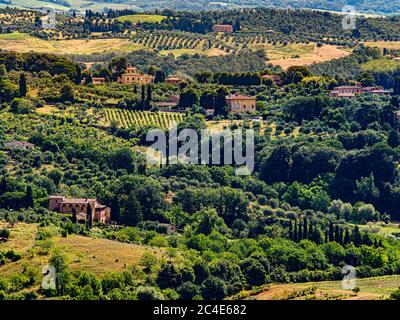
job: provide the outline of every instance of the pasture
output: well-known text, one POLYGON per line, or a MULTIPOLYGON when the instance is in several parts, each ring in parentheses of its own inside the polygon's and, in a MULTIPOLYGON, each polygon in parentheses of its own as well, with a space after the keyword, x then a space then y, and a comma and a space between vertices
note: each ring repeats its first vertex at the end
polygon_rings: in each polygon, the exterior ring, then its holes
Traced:
POLYGON ((143 23, 159 23, 163 21, 166 17, 161 15, 150 15, 138 14, 134 14, 136 15, 131 15, 123 16, 119 17, 118 20, 124 22, 128 21, 132 23, 132 24, 143 23))
POLYGON ((256 300, 342 300, 378 300, 387 299, 391 293, 400 287, 400 276, 397 275, 393 276, 388 276, 371 278, 359 279, 356 280, 356 285, 359 289, 358 293, 351 290, 346 290, 342 288, 341 281, 335 281, 315 282, 292 284, 284 284, 272 285, 264 291, 253 296, 256 300))
POLYGON ((70 54, 88 54, 99 53, 118 52, 123 53, 141 49, 142 46, 134 43, 128 39, 90 39, 86 40, 84 39, 62 40, 44 40, 25 34, 16 32, 9 34, 0 34, 0 47, 4 50, 19 52, 28 52, 32 51, 42 53, 54 53, 67 55, 70 54))

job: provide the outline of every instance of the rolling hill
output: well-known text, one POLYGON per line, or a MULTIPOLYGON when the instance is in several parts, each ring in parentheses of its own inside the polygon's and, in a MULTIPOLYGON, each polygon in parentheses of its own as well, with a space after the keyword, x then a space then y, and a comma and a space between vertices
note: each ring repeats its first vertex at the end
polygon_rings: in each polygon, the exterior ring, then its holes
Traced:
POLYGON ((59 10, 78 10, 82 12, 86 10, 99 11, 103 11, 109 9, 126 9, 124 8, 134 9, 138 11, 160 9, 189 10, 224 9, 234 8, 269 7, 299 9, 308 9, 325 10, 341 12, 343 7, 347 5, 353 5, 357 12, 375 14, 398 14, 400 11, 400 0, 396 0, 389 3, 381 0, 374 0, 370 1, 364 0, 357 1, 341 0, 336 1, 324 0, 230 0, 217 1, 201 0, 196 1, 186 0, 112 0, 105 1, 103 0, 46 0, 0 0, 0 6, 13 6, 23 8, 29 8, 52 7, 59 10))

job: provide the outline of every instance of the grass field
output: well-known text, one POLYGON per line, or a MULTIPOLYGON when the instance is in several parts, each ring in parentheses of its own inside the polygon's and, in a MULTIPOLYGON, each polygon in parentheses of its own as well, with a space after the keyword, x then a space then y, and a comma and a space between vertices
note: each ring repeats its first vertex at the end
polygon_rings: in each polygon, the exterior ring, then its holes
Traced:
POLYGON ((391 293, 400 287, 400 276, 396 275, 397 276, 389 276, 372 278, 358 279, 356 281, 356 285, 360 290, 357 294, 352 291, 343 289, 340 281, 313 282, 305 283, 272 285, 267 290, 255 295, 254 298, 258 300, 284 300, 288 299, 299 300, 307 300, 311 299, 322 300, 376 300, 387 299, 391 293))
MULTIPOLYGON (((0 48, 11 51, 22 52, 27 52, 32 51, 46 53, 69 54, 80 54, 107 53, 112 52, 125 53, 142 49, 151 50, 158 49, 161 55, 173 54, 176 57, 186 54, 204 54, 208 56, 218 56, 228 54, 234 48, 240 50, 239 47, 234 47, 233 38, 221 38, 221 35, 216 36, 219 41, 225 43, 224 47, 217 47, 203 48, 204 40, 198 39, 191 34, 184 34, 181 36, 176 36, 162 35, 155 38, 151 35, 147 35, 143 38, 125 39, 94 39, 50 40, 48 41, 36 38, 27 34, 15 32, 10 34, 4 34, 0 35, 0 48)), ((323 45, 319 48, 315 43, 305 44, 290 44, 286 45, 280 44, 273 45, 266 42, 258 42, 249 37, 248 47, 253 50, 265 50, 269 63, 281 66, 284 69, 296 65, 309 65, 316 63, 327 61, 344 57, 350 54, 351 50, 347 50, 331 45, 323 45)), ((147 19, 155 19, 163 16, 147 16, 147 19)), ((146 17, 146 15, 134 15, 140 17, 146 17)))
MULTIPOLYGON (((128 244, 110 240, 73 235, 66 238, 62 237, 55 237, 51 239, 52 249, 59 249, 67 258, 69 265, 72 270, 86 270, 101 276, 108 271, 123 271, 128 265, 137 265, 145 252, 149 252, 160 257, 163 253, 162 249, 132 244, 128 244)), ((7 242, 0 244, 0 251, 13 250, 22 254, 22 259, 16 262, 6 264, 0 267, 0 277, 7 277, 22 270, 26 264, 35 269, 39 270, 48 263, 50 255, 40 253, 39 247, 35 246, 36 242, 37 224, 16 223, 14 227, 9 229, 11 232, 10 238, 7 242)), ((0 227, 6 226, 4 222, 0 222, 0 227)))
MULTIPOLYGON (((220 131, 225 130, 230 128, 230 126, 234 125, 240 128, 244 128, 245 120, 217 120, 215 121, 207 121, 207 129, 212 133, 217 133, 220 131)), ((268 127, 272 130, 271 131, 270 135, 272 139, 277 138, 275 137, 276 131, 276 123, 268 124, 264 121, 260 121, 260 132, 263 134, 268 127)), ((289 135, 296 138, 299 134, 300 127, 296 127, 289 135)), ((254 120, 253 122, 248 123, 248 127, 253 128, 254 120)), ((286 136, 283 131, 280 135, 282 137, 286 136)))
POLYGON ((267 46, 266 49, 267 56, 270 60, 267 62, 280 66, 285 70, 291 66, 300 65, 309 65, 342 58, 347 56, 351 53, 349 50, 345 50, 336 46, 330 45, 323 45, 317 48, 316 44, 292 44, 287 46, 267 46))
POLYGON ((101 275, 109 271, 123 271, 128 265, 137 265, 140 261, 141 258, 146 251, 150 252, 156 255, 161 255, 163 250, 157 249, 153 249, 149 247, 131 244, 126 244, 114 241, 103 239, 95 239, 79 236, 70 236, 67 238, 55 238, 54 241, 55 245, 62 250, 68 258, 71 269, 76 270, 87 270, 96 274, 97 275, 101 275))
POLYGON ((379 234, 383 236, 389 235, 392 234, 399 234, 400 232, 400 224, 398 223, 392 222, 387 224, 381 223, 373 223, 371 222, 366 225, 362 226, 359 226, 361 230, 379 234))
MULTIPOLYGON (((0 251, 7 250, 11 249, 17 252, 21 253, 25 252, 29 249, 34 245, 37 231, 37 225, 35 224, 16 223, 13 228, 8 228, 10 232, 10 237, 8 241, 0 244, 0 251)), ((0 222, 0 228, 6 227, 8 226, 5 222, 0 222)))
POLYGON ((126 52, 138 50, 142 48, 141 44, 136 44, 128 39, 96 39, 84 40, 80 39, 66 40, 54 40, 48 41, 39 39, 29 35, 16 32, 11 34, 4 34, 0 35, 0 48, 11 51, 22 52, 28 52, 32 51, 44 53, 71 54, 89 54, 96 53, 119 52, 126 52))
POLYGON ((118 18, 118 20, 123 22, 128 21, 132 22, 133 24, 142 23, 159 23, 163 21, 166 17, 161 15, 147 15, 135 14, 137 15, 132 15, 122 16, 118 18))
POLYGON ((372 60, 365 63, 361 65, 362 70, 365 71, 375 71, 379 70, 380 71, 384 71, 388 72, 393 71, 400 67, 400 61, 396 61, 391 59, 386 58, 382 58, 380 59, 372 60))
POLYGON ((385 48, 390 49, 400 49, 400 41, 373 41, 369 42, 365 42, 363 43, 367 46, 376 47, 381 49, 385 48))

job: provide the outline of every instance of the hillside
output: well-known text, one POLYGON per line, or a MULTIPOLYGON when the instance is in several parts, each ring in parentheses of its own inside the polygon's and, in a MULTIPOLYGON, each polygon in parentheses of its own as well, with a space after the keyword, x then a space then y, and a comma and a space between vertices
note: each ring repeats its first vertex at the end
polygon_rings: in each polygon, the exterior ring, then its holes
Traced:
MULTIPOLYGON (((302 9, 306 8, 310 9, 325 10, 341 12, 344 5, 354 5, 352 1, 342 0, 333 2, 328 0, 292 0, 288 1, 282 0, 251 0, 247 1, 239 0, 226 0, 213 2, 206 0, 193 1, 185 0, 139 0, 135 1, 127 0, 115 0, 106 2, 97 0, 92 1, 82 0, 61 0, 51 1, 31 0, 27 1, 17 0, 11 0, 11 5, 4 1, 0 6, 10 5, 22 8, 37 8, 46 6, 61 10, 71 10, 69 9, 84 11, 88 9, 95 11, 102 11, 106 8, 119 9, 135 9, 139 11, 145 10, 164 9, 187 10, 229 9, 233 8, 268 7, 302 9)), ((389 3, 379 0, 368 1, 362 0, 355 5, 357 12, 377 14, 397 14, 400 8, 400 1, 398 0, 389 3)))
POLYGON ((357 279, 358 292, 343 289, 340 281, 302 283, 296 284, 272 285, 265 291, 264 291, 253 296, 258 300, 332 300, 383 300, 388 298, 393 291, 400 287, 400 276, 389 276, 385 277, 369 278, 361 279, 357 279))

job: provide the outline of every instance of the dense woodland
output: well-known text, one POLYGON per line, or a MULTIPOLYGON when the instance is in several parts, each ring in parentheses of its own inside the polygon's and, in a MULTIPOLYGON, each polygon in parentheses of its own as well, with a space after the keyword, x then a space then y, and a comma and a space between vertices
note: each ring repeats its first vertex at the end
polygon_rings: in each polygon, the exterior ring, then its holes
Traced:
POLYGON ((286 71, 266 63, 262 52, 246 52, 220 57, 188 56, 175 58, 146 51, 133 52, 125 56, 109 57, 89 70, 67 58, 48 54, 0 52, 0 146, 3 151, 0 155, 0 221, 5 224, 0 229, 0 299, 35 299, 48 298, 121 300, 126 299, 205 299, 244 298, 244 290, 257 290, 271 283, 305 282, 342 279, 342 266, 356 266, 358 278, 400 274, 400 231, 382 235, 379 228, 400 220, 400 179, 398 165, 400 157, 400 141, 395 114, 400 108, 400 80, 398 72, 363 72, 360 64, 383 58, 380 50, 357 45, 349 57, 309 67, 290 67, 286 71), (153 124, 123 127, 116 123, 107 125, 102 122, 107 110, 158 112, 155 102, 166 101, 172 94, 181 96, 178 108, 185 112, 177 128, 205 129, 214 120, 226 120, 226 129, 251 128, 255 130, 255 173, 250 176, 236 176, 234 166, 176 165, 159 166, 147 164, 142 148, 147 146, 145 136, 153 124), (56 238, 72 238, 76 235, 160 249, 161 254, 145 253, 138 264, 126 265, 123 272, 110 271, 100 277, 91 271, 74 269, 66 254, 55 243, 56 238), (76 224, 72 216, 48 212, 48 198, 56 193, 71 197, 94 198, 111 208, 113 224, 76 224), (390 96, 362 95, 353 100, 331 98, 328 92, 337 85, 353 84, 356 80, 366 86, 381 85, 390 90, 390 96), (3 249, 16 225, 22 222, 38 226, 33 247, 27 252, 3 249), (236 92, 256 96, 257 112, 254 116, 228 114, 225 95, 236 92), (112 83, 129 63, 155 76, 156 82, 146 87, 112 83), (40 270, 28 264, 36 257, 55 265, 58 277, 56 290, 40 289, 40 270), (35 149, 7 150, 4 143, 17 140, 34 143, 35 149), (165 77, 179 72, 185 76, 185 81, 178 86, 164 83, 165 77), (279 73, 283 82, 281 86, 260 77, 279 73), (108 82, 103 86, 94 86, 90 80, 95 76, 104 76, 108 82), (215 108, 215 114, 206 120, 205 108, 215 108), (178 231, 168 235, 167 224, 175 225, 178 231), (2 268, 11 269, 18 264, 23 266, 8 274, 2 268))

